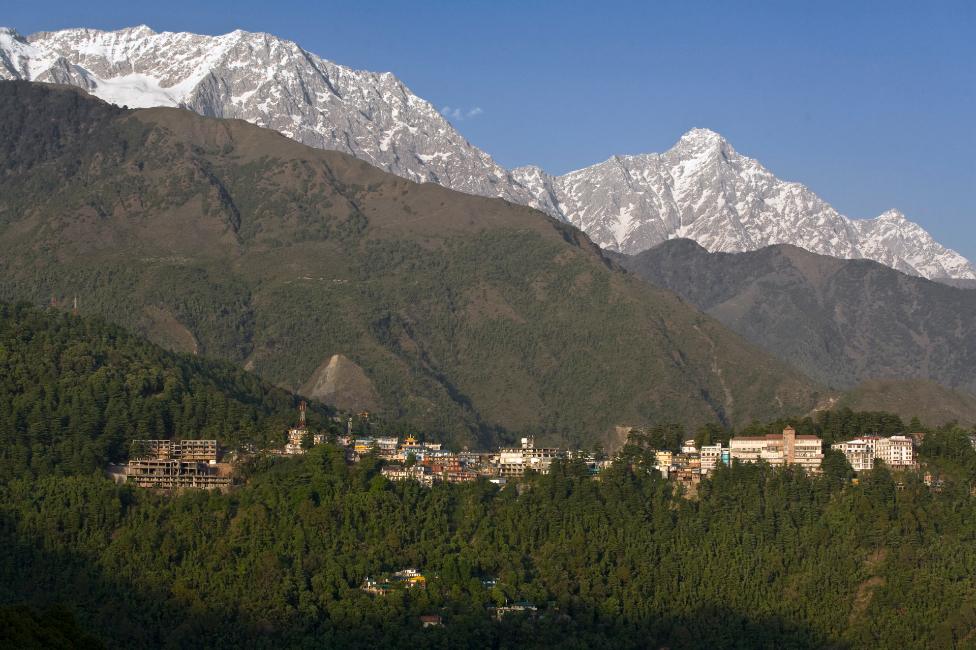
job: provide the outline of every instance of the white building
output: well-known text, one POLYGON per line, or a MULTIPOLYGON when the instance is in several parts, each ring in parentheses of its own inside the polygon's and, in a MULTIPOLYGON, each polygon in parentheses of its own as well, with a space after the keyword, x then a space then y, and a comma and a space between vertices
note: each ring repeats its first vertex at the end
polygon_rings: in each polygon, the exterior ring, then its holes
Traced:
POLYGON ((411 467, 407 467, 400 465, 386 465, 381 470, 382 476, 392 481, 398 481, 413 480, 417 481, 423 485, 430 487, 433 483, 434 478, 429 467, 421 465, 415 465, 411 467))
POLYGON ((915 462, 913 442, 912 438, 902 435, 898 435, 879 439, 876 448, 876 457, 882 460, 888 465, 894 467, 904 467, 913 466, 915 462))
POLYGON ((713 445, 703 445, 699 452, 701 474, 706 474, 716 469, 719 464, 729 464, 731 456, 730 448, 723 447, 721 443, 713 445))
POLYGON ((534 443, 534 438, 521 438, 521 447, 515 448, 504 448, 499 450, 497 463, 500 477, 522 476, 526 470, 534 470, 542 474, 547 474, 553 460, 565 456, 559 448, 535 448, 534 443))
POLYGON ((836 443, 831 446, 832 449, 844 453, 853 470, 856 472, 873 469, 877 437, 861 437, 846 442, 836 443))
POLYGON ((823 457, 822 448, 822 441, 819 437, 811 435, 797 435, 793 427, 787 426, 781 434, 771 434, 764 436, 743 436, 733 437, 730 441, 730 459, 745 462, 765 461, 774 466, 796 465, 812 472, 819 472, 823 457))
POLYGON ((832 448, 845 454, 854 471, 858 472, 873 469, 875 459, 880 459, 890 466, 895 467, 909 467, 915 464, 913 441, 911 437, 900 435, 887 438, 875 436, 863 436, 849 441, 832 444, 832 448))

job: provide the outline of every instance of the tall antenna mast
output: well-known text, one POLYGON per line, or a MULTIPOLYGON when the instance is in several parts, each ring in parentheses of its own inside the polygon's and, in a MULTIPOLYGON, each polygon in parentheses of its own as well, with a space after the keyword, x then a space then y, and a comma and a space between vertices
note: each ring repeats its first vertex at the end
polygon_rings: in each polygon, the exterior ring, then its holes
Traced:
POLYGON ((307 406, 306 401, 302 400, 299 405, 299 413, 300 417, 299 422, 299 428, 306 429, 306 410, 307 406))

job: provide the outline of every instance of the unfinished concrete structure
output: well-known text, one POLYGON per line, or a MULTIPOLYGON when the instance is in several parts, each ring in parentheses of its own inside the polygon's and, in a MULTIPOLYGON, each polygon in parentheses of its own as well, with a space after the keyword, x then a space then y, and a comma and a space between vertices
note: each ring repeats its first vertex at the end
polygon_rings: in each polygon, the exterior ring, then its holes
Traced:
POLYGON ((125 472, 127 480, 140 487, 164 490, 175 490, 187 488, 218 489, 225 490, 230 486, 232 478, 232 465, 217 462, 217 440, 133 440, 130 457, 125 472))
POLYGON ((159 440, 133 440, 130 450, 130 458, 145 458, 216 462, 218 452, 217 441, 212 439, 175 440, 159 440))

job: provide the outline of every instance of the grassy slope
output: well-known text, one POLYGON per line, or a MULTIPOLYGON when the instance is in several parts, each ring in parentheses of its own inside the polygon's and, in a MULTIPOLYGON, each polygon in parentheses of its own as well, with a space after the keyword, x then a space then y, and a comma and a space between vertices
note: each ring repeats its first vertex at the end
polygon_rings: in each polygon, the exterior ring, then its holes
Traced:
POLYGON ((433 429, 460 443, 487 444, 525 432, 590 443, 615 426, 677 419, 691 425, 714 420, 736 423, 810 410, 818 398, 818 387, 672 296, 615 270, 580 232, 527 208, 399 179, 343 154, 314 150, 243 122, 207 119, 175 108, 121 112, 74 91, 45 86, 0 83, 0 110, 17 118, 0 131, 0 146, 8 155, 0 183, 0 296, 46 302, 51 294, 81 297, 82 311, 99 313, 165 344, 195 346, 202 353, 241 363, 282 386, 299 387, 331 354, 342 353, 364 368, 380 394, 387 416, 413 426, 433 429))

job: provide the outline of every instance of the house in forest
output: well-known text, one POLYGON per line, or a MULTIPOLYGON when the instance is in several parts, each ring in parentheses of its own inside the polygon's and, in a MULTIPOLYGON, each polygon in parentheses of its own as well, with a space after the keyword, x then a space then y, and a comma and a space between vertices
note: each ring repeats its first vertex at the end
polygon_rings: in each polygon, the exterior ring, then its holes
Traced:
POLYGON ((525 601, 521 601, 508 605, 495 608, 495 616, 498 621, 502 620, 506 617, 512 615, 530 615, 534 616, 537 612, 537 607, 532 603, 525 601))
POLYGON ((393 585, 388 582, 380 582, 369 577, 365 578, 365 579, 361 589, 367 593, 383 596, 389 593, 393 589, 393 585))

